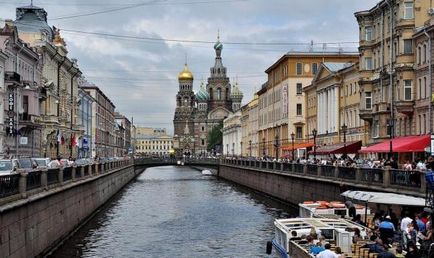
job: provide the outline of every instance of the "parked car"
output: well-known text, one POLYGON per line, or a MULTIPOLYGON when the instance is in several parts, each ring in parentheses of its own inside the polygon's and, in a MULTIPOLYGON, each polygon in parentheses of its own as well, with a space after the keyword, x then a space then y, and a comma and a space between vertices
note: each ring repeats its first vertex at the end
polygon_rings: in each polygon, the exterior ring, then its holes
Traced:
POLYGON ((37 166, 37 168, 48 168, 49 164, 51 160, 48 158, 32 158, 32 160, 36 162, 37 166))
POLYGON ((38 165, 37 165, 36 161, 35 161, 30 158, 18 158, 20 159, 15 159, 13 160, 17 160, 20 169, 24 169, 27 172, 29 172, 36 168, 37 168, 38 165))
POLYGON ((82 159, 78 159, 75 161, 75 165, 80 166, 84 166, 93 164, 91 163, 93 162, 89 159, 84 158, 82 159))
POLYGON ((9 160, 0 160, 0 176, 3 175, 9 175, 15 173, 19 167, 19 165, 17 161, 15 160, 11 160, 7 159, 9 160))

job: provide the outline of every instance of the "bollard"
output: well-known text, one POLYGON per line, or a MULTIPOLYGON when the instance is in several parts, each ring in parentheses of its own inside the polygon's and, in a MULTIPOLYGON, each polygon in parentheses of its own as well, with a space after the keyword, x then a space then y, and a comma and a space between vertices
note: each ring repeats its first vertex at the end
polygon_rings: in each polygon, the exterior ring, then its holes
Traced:
POLYGON ((76 177, 76 166, 73 166, 71 170, 71 173, 72 181, 75 181, 76 177))
POLYGON ((384 170, 383 171, 384 175, 383 173, 383 186, 384 188, 388 188, 390 185, 391 168, 390 166, 386 166, 384 170))
POLYGON ((48 182, 47 175, 48 169, 42 169, 41 172, 41 186, 44 190, 48 190, 48 182))
POLYGON ((59 167, 58 176, 58 181, 60 185, 63 185, 64 181, 63 183, 63 170, 64 170, 62 166, 60 169, 59 167))
POLYGON ((27 177, 28 173, 21 169, 18 169, 17 172, 18 173, 20 174, 19 185, 19 193, 20 193, 22 198, 26 198, 27 196, 27 177))

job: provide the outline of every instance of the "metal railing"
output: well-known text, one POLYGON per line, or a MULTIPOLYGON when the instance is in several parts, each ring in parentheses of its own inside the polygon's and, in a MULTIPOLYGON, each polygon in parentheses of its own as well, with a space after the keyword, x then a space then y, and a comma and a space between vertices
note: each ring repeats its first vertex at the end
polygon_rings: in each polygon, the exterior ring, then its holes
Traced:
POLYGON ((411 171, 399 170, 391 169, 391 179, 390 181, 391 185, 395 185, 408 187, 419 188, 421 187, 421 178, 423 175, 423 173, 419 171, 411 171))
POLYGON ((349 167, 343 167, 339 166, 341 167, 337 167, 338 171, 338 178, 350 180, 356 180, 356 172, 355 168, 349 167))
POLYGON ((364 182, 370 183, 374 183, 383 184, 383 175, 384 171, 383 169, 373 168, 360 168, 360 180, 364 182))
POLYGON ((84 180, 91 177, 95 177, 104 172, 108 172, 134 165, 133 160, 125 160, 123 161, 114 161, 101 164, 97 164, 82 166, 36 170, 29 172, 20 169, 14 174, 0 176, 0 204, 10 201, 8 197, 13 197, 13 199, 22 198, 27 198, 28 195, 47 190, 62 185, 68 184, 75 181, 84 180), (108 169, 101 170, 98 168, 106 168, 108 169))

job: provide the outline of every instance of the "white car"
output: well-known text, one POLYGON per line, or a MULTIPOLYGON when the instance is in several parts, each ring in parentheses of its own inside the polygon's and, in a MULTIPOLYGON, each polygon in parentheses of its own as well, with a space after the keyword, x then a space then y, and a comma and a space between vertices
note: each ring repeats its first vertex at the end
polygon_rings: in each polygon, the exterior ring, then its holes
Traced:
POLYGON ((9 175, 15 173, 19 167, 18 162, 15 160, 0 160, 0 176, 3 175, 9 175))
POLYGON ((32 160, 34 160, 37 164, 37 168, 48 168, 49 166, 50 160, 51 162, 50 158, 32 158, 32 160))

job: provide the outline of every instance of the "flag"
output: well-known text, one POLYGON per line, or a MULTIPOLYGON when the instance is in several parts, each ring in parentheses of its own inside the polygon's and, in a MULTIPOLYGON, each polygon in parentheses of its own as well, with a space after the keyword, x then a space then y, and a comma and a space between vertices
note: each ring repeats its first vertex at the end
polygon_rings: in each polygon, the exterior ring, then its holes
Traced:
POLYGON ((73 135, 71 141, 71 146, 73 147, 77 147, 78 146, 78 142, 76 137, 77 136, 73 135))
POLYGON ((62 145, 65 144, 65 139, 63 135, 61 137, 61 143, 62 145))
POLYGON ((61 143, 62 139, 62 135, 60 131, 61 130, 57 130, 57 142, 60 143, 61 143))

